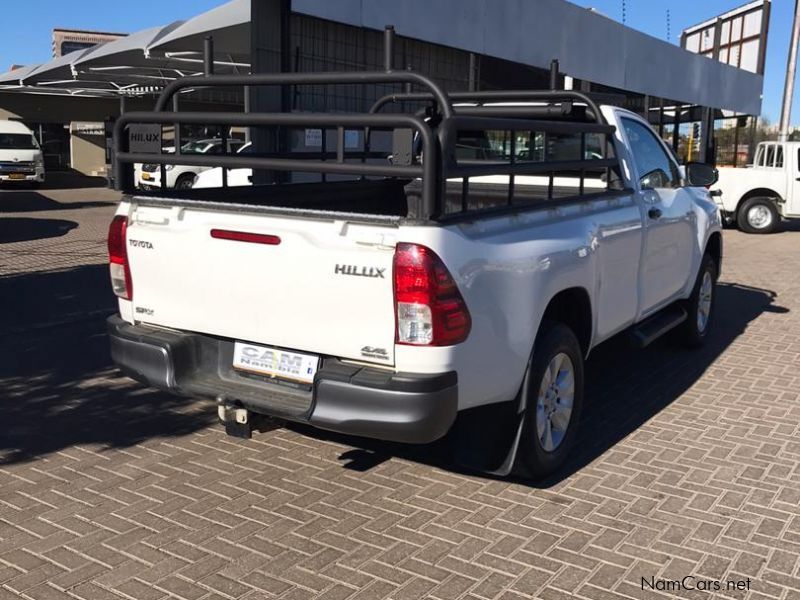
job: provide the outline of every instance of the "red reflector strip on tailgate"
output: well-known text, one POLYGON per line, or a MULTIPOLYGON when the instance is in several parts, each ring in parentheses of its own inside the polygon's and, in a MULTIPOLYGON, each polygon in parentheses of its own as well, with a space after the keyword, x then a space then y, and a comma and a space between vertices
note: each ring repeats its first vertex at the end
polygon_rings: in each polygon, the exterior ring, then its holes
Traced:
POLYGON ((282 242, 280 237, 272 235, 236 231, 217 229, 211 229, 211 238, 252 243, 271 245, 278 245, 282 242))

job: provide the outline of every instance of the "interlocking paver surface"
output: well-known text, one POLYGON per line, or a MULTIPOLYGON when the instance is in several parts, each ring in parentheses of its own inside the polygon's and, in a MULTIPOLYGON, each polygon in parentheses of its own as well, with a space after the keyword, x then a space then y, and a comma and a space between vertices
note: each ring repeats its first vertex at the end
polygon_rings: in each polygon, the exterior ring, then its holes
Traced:
POLYGON ((449 462, 445 444, 412 448, 325 434, 301 428, 267 428, 248 442, 226 437, 217 425, 212 406, 146 389, 117 374, 110 365, 101 315, 114 309, 107 287, 104 238, 116 195, 101 188, 31 193, 0 191, 0 403, 0 598, 53 599, 380 599, 582 599, 738 598, 796 600, 800 593, 800 226, 769 237, 725 231, 726 256, 713 338, 705 349, 687 353, 663 341, 640 353, 616 339, 596 349, 588 365, 588 396, 575 460, 559 476, 544 482, 498 481, 462 472, 449 462), (642 579, 679 579, 687 575, 700 579, 748 581, 750 590, 717 592, 642 590, 642 579))

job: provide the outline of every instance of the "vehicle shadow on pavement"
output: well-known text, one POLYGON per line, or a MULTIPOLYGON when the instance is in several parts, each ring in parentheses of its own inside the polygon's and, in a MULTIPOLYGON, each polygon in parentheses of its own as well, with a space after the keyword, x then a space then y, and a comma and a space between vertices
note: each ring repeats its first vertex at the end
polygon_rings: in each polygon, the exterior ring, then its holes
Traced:
MULTIPOLYGON (((644 350, 633 349, 624 333, 596 347, 586 365, 584 407, 572 457, 560 471, 546 479, 538 481, 516 479, 518 483, 543 488, 552 487, 592 462, 684 394, 747 328, 750 323, 766 312, 786 313, 787 309, 776 304, 776 295, 773 291, 721 282, 718 286, 714 328, 705 346, 696 350, 686 350, 666 336, 644 350)), ((293 426, 304 434, 337 441, 358 448, 342 454, 343 467, 366 471, 372 463, 376 465, 393 456, 463 473, 477 474, 453 462, 450 438, 425 446, 408 446, 326 433, 306 427, 293 426)))
POLYGON ((100 450, 130 447, 152 438, 170 438, 186 435, 207 427, 217 418, 212 403, 202 403, 148 389, 123 376, 111 366, 104 320, 96 317, 94 320, 59 326, 43 331, 5 336, 0 343, 0 409, 4 415, 0 431, 0 466, 30 461, 77 445, 99 446, 100 450))
POLYGON ((788 313, 789 309, 776 303, 777 293, 768 290, 730 283, 719 283, 717 291, 713 329, 704 346, 694 350, 687 350, 673 341, 669 335, 642 351, 632 348, 624 337, 619 336, 595 348, 586 366, 586 397, 578 436, 572 458, 559 473, 540 484, 544 487, 551 486, 587 465, 671 404, 694 385, 706 371, 762 313, 788 313))
POLYGON ((117 203, 109 201, 85 201, 61 202, 35 191, 25 190, 5 191, 0 198, 0 213, 16 213, 72 210, 111 206, 117 203))
POLYGON ((16 218, 0 217, 0 244, 30 241, 64 236, 72 230, 80 226, 76 222, 67 220, 57 219, 27 218, 16 218))
MULTIPOLYGON (((0 293, 3 309, 0 313, 0 335, 46 328, 55 324, 84 319, 94 314, 111 314, 116 309, 116 298, 110 288, 108 267, 104 264, 81 266, 63 270, 38 272, 0 277, 0 293)), ((7 370, 0 363, 0 371, 7 370)))
POLYGON ((800 219, 794 219, 788 220, 782 222, 778 228, 776 233, 781 233, 800 232, 800 219))
POLYGON ((0 318, 0 409, 4 417, 0 429, 0 466, 32 460, 76 445, 98 445, 104 448, 129 447, 155 437, 177 437, 203 429, 217 419, 213 403, 202 403, 148 389, 122 375, 112 366, 105 326, 105 316, 115 311, 115 297, 109 290, 107 265, 89 265, 66 270, 0 278, 0 294, 4 309, 0 318))

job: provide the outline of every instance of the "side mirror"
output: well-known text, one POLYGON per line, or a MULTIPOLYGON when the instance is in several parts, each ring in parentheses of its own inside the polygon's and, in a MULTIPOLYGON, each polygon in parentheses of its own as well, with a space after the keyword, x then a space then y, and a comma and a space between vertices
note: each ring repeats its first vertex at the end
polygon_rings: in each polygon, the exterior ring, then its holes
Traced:
POLYGON ((708 187, 716 183, 719 177, 717 169, 708 164, 697 162, 690 162, 685 165, 686 179, 690 187, 708 187))

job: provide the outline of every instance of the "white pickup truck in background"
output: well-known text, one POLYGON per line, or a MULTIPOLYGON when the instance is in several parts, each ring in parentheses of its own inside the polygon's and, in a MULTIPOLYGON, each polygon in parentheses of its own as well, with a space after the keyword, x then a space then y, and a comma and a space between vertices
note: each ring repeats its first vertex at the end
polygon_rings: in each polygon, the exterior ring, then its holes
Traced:
MULTIPOLYGON (((714 169, 702 164, 687 164, 684 177, 667 147, 640 116, 612 106, 599 107, 577 92, 479 92, 448 95, 429 79, 410 72, 241 76, 241 84, 411 83, 427 88, 431 94, 409 94, 407 113, 323 114, 214 114, 214 123, 244 126, 323 127, 339 142, 333 151, 294 160, 284 154, 203 157, 205 166, 286 174, 267 184, 147 195, 130 189, 132 162, 187 162, 197 157, 127 153, 126 125, 139 122, 176 122, 183 113, 125 113, 116 130, 117 182, 126 192, 109 231, 111 279, 120 313, 109 320, 112 357, 126 374, 170 392, 214 399, 229 433, 248 437, 259 414, 344 433, 410 443, 428 443, 445 435, 458 422, 468 443, 487 448, 477 468, 499 474, 517 472, 540 478, 560 467, 573 444, 584 397, 583 361, 598 344, 625 330, 642 347, 674 329, 690 347, 701 344, 709 334, 722 258, 721 215, 704 187, 714 182, 714 169), (492 152, 478 157, 466 141, 476 136, 492 141, 492 152), (391 149, 378 157, 370 140, 380 132, 391 137, 391 149), (344 150, 344 128, 359 132, 359 151, 344 150), (320 173, 313 183, 293 183, 294 173, 320 173), (331 175, 351 175, 350 181, 327 181, 331 175)), ((228 75, 187 80, 186 86, 238 83, 228 75)), ((159 106, 167 106, 182 80, 166 89, 159 106)), ((396 93, 382 104, 403 100, 396 93)))
POLYGON ((720 168, 718 182, 711 187, 711 193, 719 206, 726 222, 737 225, 741 230, 750 233, 773 233, 783 219, 800 218, 800 142, 762 142, 757 147, 753 164, 745 168, 720 168))

